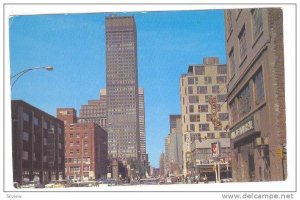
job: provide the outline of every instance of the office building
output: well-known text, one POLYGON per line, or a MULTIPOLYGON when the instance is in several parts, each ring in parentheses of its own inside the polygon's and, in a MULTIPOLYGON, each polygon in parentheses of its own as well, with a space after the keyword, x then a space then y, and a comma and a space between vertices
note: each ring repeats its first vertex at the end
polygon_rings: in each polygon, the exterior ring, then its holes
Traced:
POLYGON ((165 164, 165 169, 167 170, 167 174, 171 175, 175 175, 177 176, 181 174, 182 172, 183 163, 182 154, 182 128, 181 115, 170 115, 169 120, 170 118, 170 131, 171 131, 165 139, 165 159, 166 157, 165 164))
POLYGON ((89 100, 87 105, 82 105, 80 110, 80 114, 78 118, 78 120, 80 123, 87 122, 92 122, 97 124, 100 126, 105 130, 107 130, 107 110, 106 93, 106 89, 101 89, 100 92, 100 99, 90 100, 89 100))
POLYGON ((284 60, 283 35, 283 14, 280 8, 260 8, 255 9, 247 9, 225 10, 226 37, 226 53, 228 65, 228 101, 230 117, 230 130, 232 154, 232 161, 233 177, 235 181, 270 181, 285 180, 287 175, 286 168, 286 161, 284 153, 286 144, 285 99, 284 60))
POLYGON ((43 184, 47 184, 52 180, 64 179, 65 175, 64 168, 65 168, 64 161, 65 157, 64 152, 64 145, 65 147, 64 139, 65 135, 64 128, 64 122, 37 108, 21 100, 12 100, 12 141, 13 163, 13 181, 21 184, 27 181, 38 181, 43 184))
POLYGON ((108 146, 109 156, 112 158, 118 158, 124 160, 141 160, 140 143, 138 96, 138 82, 137 59, 137 35, 134 17, 130 16, 114 16, 106 17, 106 78, 107 104, 108 142, 108 146))
POLYGON ((229 140, 227 132, 229 116, 228 115, 226 100, 227 92, 226 88, 227 80, 227 65, 219 63, 219 59, 214 57, 203 58, 203 64, 189 65, 187 73, 182 75, 180 81, 181 112, 183 140, 183 171, 184 175, 189 175, 195 163, 192 162, 191 155, 192 151, 191 144, 194 140, 198 140, 202 142, 210 142, 205 139, 226 138, 229 140))

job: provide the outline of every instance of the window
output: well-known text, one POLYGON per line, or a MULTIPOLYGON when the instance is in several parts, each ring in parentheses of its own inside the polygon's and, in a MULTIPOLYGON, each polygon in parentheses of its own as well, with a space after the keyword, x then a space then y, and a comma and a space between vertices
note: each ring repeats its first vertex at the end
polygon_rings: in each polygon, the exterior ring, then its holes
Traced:
POLYGON ((238 96, 238 107, 239 117, 242 118, 244 116, 249 112, 250 112, 251 108, 250 90, 250 89, 249 85, 246 85, 242 90, 238 96))
POLYGON ((218 84, 223 84, 227 82, 227 77, 225 76, 218 76, 216 77, 217 81, 218 84))
POLYGON ((255 96, 255 104, 258 105, 264 102, 265 100, 264 91, 264 87, 263 74, 261 69, 255 74, 253 82, 254 80, 255 96))
POLYGON ((22 117, 23 117, 23 121, 29 122, 29 114, 25 112, 23 112, 22 117))
POLYGON ((78 166, 70 166, 70 172, 79 172, 80 171, 80 167, 78 166))
POLYGON ((195 125, 194 124, 190 124, 190 131, 195 131, 195 125))
POLYGON ((76 138, 79 138, 80 137, 79 133, 76 133, 76 138))
POLYGON ((205 102, 208 103, 212 97, 212 95, 205 95, 205 102))
POLYGON ((211 139, 215 138, 215 133, 207 133, 207 138, 211 139))
POLYGON ((193 88, 194 87, 190 86, 188 88, 188 94, 193 94, 193 88))
POLYGON ((74 135, 72 134, 74 133, 70 133, 70 138, 73 138, 74 135))
POLYGON ((29 133, 28 133, 24 131, 22 137, 23 140, 28 141, 29 141, 29 133))
POLYGON ((206 114, 206 121, 211 121, 212 115, 210 114, 206 114))
POLYGON ((235 61, 234 48, 232 48, 229 54, 229 58, 230 72, 230 77, 233 77, 235 74, 236 66, 235 61))
POLYGON ((205 73, 205 67, 203 66, 199 66, 194 68, 195 70, 195 75, 204 75, 205 73))
POLYGON ((231 124, 235 124, 233 123, 236 122, 238 118, 237 107, 237 103, 234 99, 231 103, 230 101, 229 107, 231 115, 231 124))
POLYGON ((226 15, 226 22, 227 28, 226 26, 227 34, 227 38, 228 38, 232 30, 232 14, 231 10, 227 10, 226 15))
POLYGON ((88 149, 84 149, 84 153, 85 155, 88 154, 88 149))
POLYGON ((189 103, 199 103, 199 96, 195 95, 196 96, 189 96, 189 103))
POLYGON ((34 117, 33 116, 33 121, 34 125, 39 125, 39 121, 38 118, 34 117))
POLYGON ((225 102, 227 98, 227 96, 225 95, 217 95, 217 101, 220 102, 225 102))
POLYGON ((217 131, 218 131, 222 130, 222 122, 220 126, 214 126, 214 130, 217 131))
POLYGON ((240 55, 241 61, 246 55, 247 48, 246 41, 246 35, 245 26, 242 27, 244 28, 242 28, 240 33, 239 34, 238 39, 239 37, 239 45, 240 51, 240 55))
POLYGON ((219 93, 220 92, 219 87, 218 85, 214 85, 213 87, 212 85, 212 93, 219 93))
POLYGON ((217 67, 217 73, 220 74, 227 74, 227 66, 225 65, 220 65, 218 66, 217 67))
POLYGON ((194 105, 190 105, 189 108, 189 112, 192 113, 194 112, 194 105))
POLYGON ((253 33, 254 39, 256 39, 262 31, 263 29, 263 24, 262 13, 262 9, 252 9, 251 11, 252 15, 253 27, 253 33))
POLYGON ((212 78, 210 77, 204 77, 205 84, 211 84, 212 82, 212 78))
POLYGON ((188 83, 189 85, 193 84, 197 84, 198 80, 198 78, 196 77, 188 77, 188 83))
POLYGON ((197 94, 206 94, 207 92, 207 86, 198 86, 197 89, 197 94))
POLYGON ((227 134, 228 136, 227 132, 220 132, 219 135, 220 133, 220 138, 227 138, 228 137, 227 134))
POLYGON ((70 142, 70 147, 74 146, 74 143, 72 142, 70 142))
POLYGON ((219 120, 222 121, 228 121, 229 118, 228 113, 219 113, 219 120))
POLYGON ((190 122, 200 122, 200 115, 190 115, 190 122))
POLYGON ((208 112, 208 105, 198 105, 198 112, 208 112))
POLYGON ((202 131, 208 131, 209 129, 209 124, 199 124, 199 130, 202 131))

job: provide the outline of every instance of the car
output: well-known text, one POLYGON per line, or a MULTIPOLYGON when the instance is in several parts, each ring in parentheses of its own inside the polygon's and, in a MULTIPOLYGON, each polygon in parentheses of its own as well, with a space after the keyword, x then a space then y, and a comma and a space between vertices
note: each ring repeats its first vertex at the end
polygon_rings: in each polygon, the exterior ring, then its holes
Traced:
POLYGON ((231 178, 224 178, 226 179, 221 179, 221 183, 224 183, 233 182, 233 179, 231 178))
POLYGON ((17 182, 13 182, 13 184, 14 188, 18 188, 17 189, 21 188, 20 184, 17 182))
POLYGON ((38 181, 28 181, 30 182, 24 181, 26 182, 22 182, 21 188, 44 188, 45 186, 38 181))
POLYGON ((45 188, 60 188, 71 187, 71 182, 67 180, 54 180, 50 181, 47 185, 46 183, 45 188))

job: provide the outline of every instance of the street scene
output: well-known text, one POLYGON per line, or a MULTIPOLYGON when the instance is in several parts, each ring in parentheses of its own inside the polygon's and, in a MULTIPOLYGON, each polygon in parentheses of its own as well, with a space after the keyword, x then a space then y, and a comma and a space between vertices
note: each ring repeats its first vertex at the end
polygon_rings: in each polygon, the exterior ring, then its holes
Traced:
POLYGON ((283 37, 283 11, 279 8, 249 8, 241 9, 146 12, 130 12, 10 16, 9 22, 11 113, 12 161, 13 187, 21 190, 62 188, 68 190, 79 188, 98 189, 136 187, 151 185, 166 187, 170 185, 189 185, 200 188, 213 184, 220 186, 240 182, 257 182, 284 181, 288 178, 287 155, 284 48, 283 37))

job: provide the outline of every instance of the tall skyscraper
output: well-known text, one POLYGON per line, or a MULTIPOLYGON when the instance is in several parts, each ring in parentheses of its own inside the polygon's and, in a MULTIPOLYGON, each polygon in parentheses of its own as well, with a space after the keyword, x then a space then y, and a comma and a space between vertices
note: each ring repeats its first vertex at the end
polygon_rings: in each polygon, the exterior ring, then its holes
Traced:
POLYGON ((111 16, 106 18, 106 76, 107 100, 108 144, 109 157, 125 159, 131 158, 140 160, 140 142, 139 121, 138 98, 138 87, 137 54, 137 38, 136 27, 134 17, 130 16, 111 16))
MULTIPOLYGON (((192 159, 193 147, 192 143, 196 140, 202 141, 203 143, 211 141, 205 139, 210 139, 229 140, 227 133, 228 122, 229 118, 228 114, 226 101, 227 91, 226 87, 227 81, 227 66, 223 64, 219 64, 219 58, 203 58, 203 64, 193 65, 189 66, 187 74, 182 75, 180 82, 181 105, 182 121, 183 143, 183 152, 184 174, 190 173, 191 169, 194 164, 192 159)), ((212 156, 207 156, 201 162, 208 163, 212 156)), ((210 173, 213 173, 213 167, 211 164, 210 169, 210 173)), ((209 152, 211 150, 207 149, 205 151, 209 152)))

